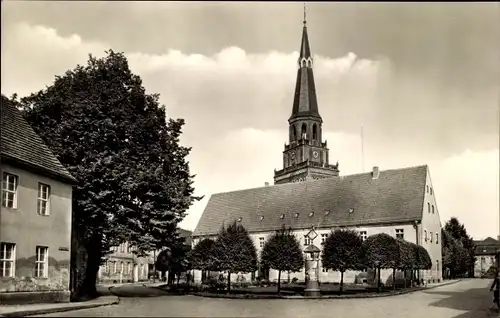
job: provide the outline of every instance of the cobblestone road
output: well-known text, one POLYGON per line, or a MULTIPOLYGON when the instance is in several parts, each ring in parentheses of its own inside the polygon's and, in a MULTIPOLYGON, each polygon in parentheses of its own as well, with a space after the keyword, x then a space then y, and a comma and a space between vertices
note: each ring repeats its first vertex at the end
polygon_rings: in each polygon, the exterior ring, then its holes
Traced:
POLYGON ((72 317, 76 316, 85 317, 150 316, 191 317, 298 317, 379 318, 383 317, 406 318, 496 318, 500 317, 499 312, 489 310, 491 303, 491 294, 488 289, 490 281, 477 279, 462 281, 458 283, 432 289, 425 291, 390 297, 362 299, 296 300, 244 300, 203 298, 195 296, 167 296, 160 290, 138 286, 122 286, 112 290, 123 297, 119 305, 47 315, 39 317, 72 317))

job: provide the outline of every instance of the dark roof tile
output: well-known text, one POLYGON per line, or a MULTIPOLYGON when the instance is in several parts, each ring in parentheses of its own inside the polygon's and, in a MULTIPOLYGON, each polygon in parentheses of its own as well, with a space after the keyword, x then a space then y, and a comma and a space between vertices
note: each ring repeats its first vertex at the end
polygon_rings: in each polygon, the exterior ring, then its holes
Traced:
POLYGON ((427 166, 381 171, 378 179, 372 179, 371 173, 366 173, 295 183, 291 183, 216 194, 212 194, 193 234, 195 236, 216 234, 223 224, 227 224, 241 218, 242 225, 249 231, 271 231, 279 228, 283 225, 294 228, 324 227, 362 225, 421 220, 423 211, 427 166), (309 212, 315 212, 311 217, 309 212), (279 217, 283 214, 284 218, 279 217))
POLYGON ((1 100, 1 155, 3 159, 9 159, 18 163, 49 174, 52 176, 61 178, 66 181, 75 182, 75 179, 59 161, 42 140, 35 132, 12 102, 2 95, 1 100))

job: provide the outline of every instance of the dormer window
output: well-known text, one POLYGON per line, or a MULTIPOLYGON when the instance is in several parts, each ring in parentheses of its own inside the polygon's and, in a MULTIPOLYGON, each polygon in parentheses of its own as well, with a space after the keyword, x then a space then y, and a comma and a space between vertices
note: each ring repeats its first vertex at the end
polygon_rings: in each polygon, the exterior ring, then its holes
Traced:
POLYGON ((350 214, 354 212, 354 209, 352 208, 350 208, 349 211, 350 214))
POLYGON ((325 216, 329 215, 330 211, 326 210, 328 211, 325 211, 325 216))
POLYGON ((314 214, 314 212, 310 212, 309 215, 309 217, 312 217, 314 214))
POLYGON ((295 213, 294 217, 295 215, 295 218, 298 218, 299 217, 299 213, 295 213))
POLYGON ((280 219, 284 219, 285 215, 283 214, 281 214, 280 217, 280 219))
POLYGON ((260 216, 260 220, 261 222, 264 218, 264 216, 260 216))
POLYGON ((241 222, 242 220, 242 218, 240 216, 238 219, 238 222, 241 222))

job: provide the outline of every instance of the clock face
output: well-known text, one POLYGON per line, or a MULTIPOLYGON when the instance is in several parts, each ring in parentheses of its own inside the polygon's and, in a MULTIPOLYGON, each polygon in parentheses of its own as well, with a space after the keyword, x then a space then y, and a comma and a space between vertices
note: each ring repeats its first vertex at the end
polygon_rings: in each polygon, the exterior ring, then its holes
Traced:
POLYGON ((295 152, 291 152, 291 154, 290 155, 292 160, 296 159, 295 158, 295 152))
POLYGON ((313 152, 313 157, 316 158, 319 156, 318 152, 316 151, 313 152))

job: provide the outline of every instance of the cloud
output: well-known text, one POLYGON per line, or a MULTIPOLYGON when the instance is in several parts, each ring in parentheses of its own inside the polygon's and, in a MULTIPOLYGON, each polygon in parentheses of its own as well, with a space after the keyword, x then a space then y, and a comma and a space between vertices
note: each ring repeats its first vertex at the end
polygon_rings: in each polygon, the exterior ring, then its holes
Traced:
MULTIPOLYGON (((388 57, 381 56, 375 60, 361 58, 352 52, 340 57, 314 56, 315 74, 319 106, 332 163, 338 160, 342 174, 351 174, 378 164, 382 170, 424 164, 430 165, 442 220, 454 214, 465 221, 474 237, 485 234, 470 216, 474 206, 482 205, 483 211, 498 211, 498 192, 479 190, 481 176, 491 190, 495 187, 493 176, 498 176, 498 110, 493 92, 477 95, 443 89, 431 80, 408 73, 400 73, 388 57), (364 161, 361 157, 360 126, 364 129, 364 161)), ((182 143, 194 147, 189 157, 198 195, 207 195, 203 201, 195 204, 183 225, 193 229, 211 193, 260 186, 266 181, 272 183, 273 170, 282 168, 281 152, 286 141, 295 82, 297 52, 281 52, 249 53, 239 47, 229 46, 212 55, 188 54, 170 47, 163 54, 146 54, 138 50, 126 52, 132 71, 141 76, 148 93, 161 93, 161 100, 167 107, 168 116, 186 118, 182 143)), ((79 64, 86 63, 89 53, 101 57, 110 44, 87 40, 77 35, 62 36, 52 28, 19 23, 2 32, 2 93, 26 95, 51 84, 54 77, 79 64)), ((488 235, 496 235, 496 220, 493 212, 484 212, 486 223, 490 224, 488 235)))

